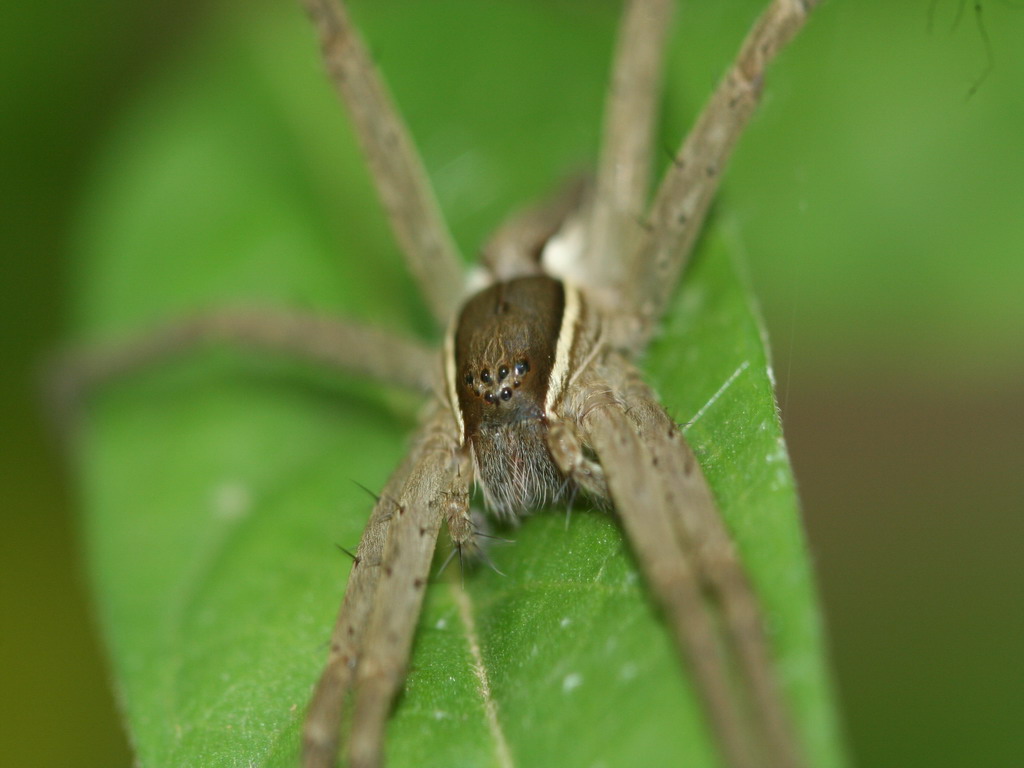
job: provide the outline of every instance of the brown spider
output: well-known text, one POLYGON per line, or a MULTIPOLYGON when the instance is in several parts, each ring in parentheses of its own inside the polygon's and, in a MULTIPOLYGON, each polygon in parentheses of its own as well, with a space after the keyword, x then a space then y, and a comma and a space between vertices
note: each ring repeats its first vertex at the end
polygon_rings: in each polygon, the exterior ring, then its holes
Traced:
POLYGON ((410 452, 383 488, 360 541, 326 664, 307 712, 302 757, 307 768, 334 766, 345 702, 354 694, 346 749, 350 765, 367 768, 383 762, 384 727, 404 676, 440 528, 445 525, 456 551, 475 548, 478 533, 470 514, 470 488, 478 485, 491 512, 509 518, 580 492, 614 507, 654 596, 692 673, 725 763, 731 766, 799 766, 804 759, 779 690, 758 604, 693 453, 633 363, 653 335, 701 227, 730 151, 756 105, 766 65, 801 27, 814 0, 774 0, 761 16, 647 205, 652 137, 671 0, 633 0, 624 11, 605 118, 603 147, 596 179, 509 221, 485 246, 481 265, 467 281, 412 144, 342 4, 333 0, 303 0, 317 28, 329 72, 349 111, 397 240, 437 322, 448 329, 443 355, 366 326, 295 313, 231 310, 210 312, 109 349, 90 352, 72 362, 75 385, 92 384, 208 339, 225 339, 305 357, 432 394, 410 452))

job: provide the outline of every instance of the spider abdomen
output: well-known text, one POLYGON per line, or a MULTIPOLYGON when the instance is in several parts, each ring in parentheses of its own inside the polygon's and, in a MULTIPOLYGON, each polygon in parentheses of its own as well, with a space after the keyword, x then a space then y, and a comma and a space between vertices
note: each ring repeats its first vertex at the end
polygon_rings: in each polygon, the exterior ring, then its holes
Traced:
POLYGON ((556 499, 568 485, 551 457, 547 444, 547 402, 558 360, 559 344, 566 307, 566 289, 560 281, 544 276, 529 276, 495 284, 474 295, 465 303, 448 344, 448 390, 462 429, 463 442, 471 448, 478 479, 489 507, 501 515, 515 515, 556 499))

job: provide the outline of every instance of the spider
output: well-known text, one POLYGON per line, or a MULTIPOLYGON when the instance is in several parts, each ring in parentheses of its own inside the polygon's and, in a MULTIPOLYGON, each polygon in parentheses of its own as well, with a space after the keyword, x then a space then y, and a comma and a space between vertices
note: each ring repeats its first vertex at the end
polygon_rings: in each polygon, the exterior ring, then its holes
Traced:
POLYGON ((766 65, 803 25, 813 0, 772 0, 647 203, 653 129, 671 0, 633 0, 624 9, 605 117, 603 145, 596 177, 510 219, 484 246, 481 263, 467 279, 409 137, 342 2, 303 0, 318 32, 326 66, 351 116, 397 241, 433 316, 446 333, 442 353, 367 326, 298 313, 233 310, 211 311, 106 349, 88 352, 70 364, 76 388, 94 384, 213 338, 300 356, 430 394, 408 454, 381 490, 357 550, 326 664, 308 708, 303 735, 303 763, 308 768, 335 765, 343 716, 351 717, 344 746, 350 766, 382 765, 385 725, 404 676, 440 530, 446 528, 455 552, 478 553, 480 531, 469 507, 474 483, 493 514, 512 519, 552 502, 570 503, 579 495, 614 508, 684 662, 689 665, 723 759, 730 766, 799 766, 804 759, 779 690, 760 608, 692 450, 635 365, 651 340, 698 235, 732 147, 756 106, 766 65))

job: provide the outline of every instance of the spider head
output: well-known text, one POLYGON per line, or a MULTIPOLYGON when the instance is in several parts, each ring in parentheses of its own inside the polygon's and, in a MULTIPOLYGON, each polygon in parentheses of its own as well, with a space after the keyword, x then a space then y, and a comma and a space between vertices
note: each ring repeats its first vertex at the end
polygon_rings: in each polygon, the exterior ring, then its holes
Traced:
POLYGON ((452 389, 464 426, 466 439, 471 440, 480 429, 543 419, 545 400, 564 308, 564 293, 561 283, 548 277, 532 276, 492 285, 469 299, 464 306, 456 325, 449 364, 454 379, 452 389))

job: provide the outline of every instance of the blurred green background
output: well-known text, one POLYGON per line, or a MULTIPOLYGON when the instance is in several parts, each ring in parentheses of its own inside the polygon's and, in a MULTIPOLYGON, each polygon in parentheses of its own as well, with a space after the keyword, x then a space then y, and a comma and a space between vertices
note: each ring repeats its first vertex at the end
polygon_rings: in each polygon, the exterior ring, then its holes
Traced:
MULTIPOLYGON (((820 586, 840 698, 854 761, 861 766, 1017 766, 1024 760, 1024 564, 1024 301, 1024 54, 1024 10, 1008 2, 981 2, 987 37, 979 31, 971 4, 948 0, 897 3, 832 0, 819 10, 797 44, 769 77, 765 104, 731 164, 717 214, 740 232, 772 335, 781 403, 820 586)), ((123 140, 126 117, 232 17, 252 11, 253 4, 98 1, 5 7, 0 72, 3 278, 0 282, 4 510, 2 514, 2 752, 11 766, 125 766, 131 761, 90 617, 73 507, 58 451, 44 430, 30 368, 66 334, 76 239, 118 129, 123 140)), ((680 133, 677 115, 693 112, 762 3, 746 0, 730 3, 682 3, 672 64, 691 73, 674 93, 665 130, 680 133)), ((572 34, 566 19, 587 11, 583 1, 548 2, 563 24, 551 34, 572 34)), ((391 49, 383 68, 414 66, 391 49)))

